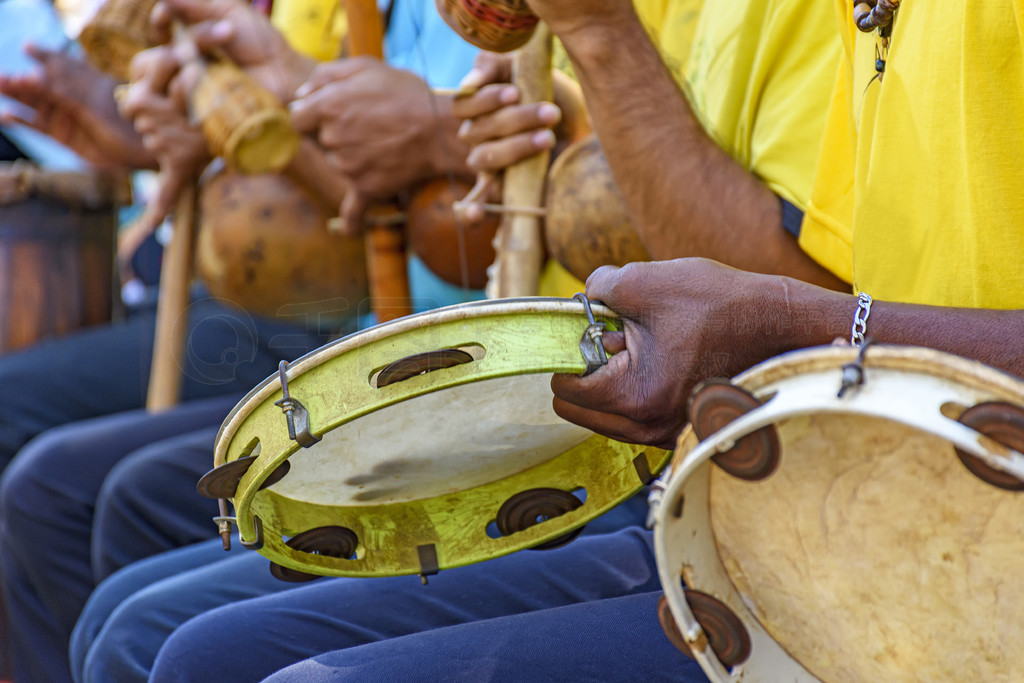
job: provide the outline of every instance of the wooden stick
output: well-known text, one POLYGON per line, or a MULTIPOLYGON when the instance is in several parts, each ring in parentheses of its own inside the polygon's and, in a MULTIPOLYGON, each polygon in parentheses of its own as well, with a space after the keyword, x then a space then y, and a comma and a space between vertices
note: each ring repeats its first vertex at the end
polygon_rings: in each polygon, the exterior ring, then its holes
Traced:
MULTIPOLYGON (((384 222, 371 223, 365 233, 369 287, 373 310, 379 322, 385 322, 412 313, 405 250, 404 225, 384 222)), ((383 25, 376 0, 345 0, 349 31, 348 36, 350 56, 367 55, 383 60, 383 25)), ((393 213, 397 210, 393 207, 371 207, 369 214, 393 213)))
MULTIPOLYGON (((538 292, 543 253, 540 217, 520 210, 505 214, 495 240, 497 259, 490 271, 487 293, 489 298, 532 296, 538 292)), ((514 79, 521 93, 520 102, 527 103, 552 100, 553 94, 551 57, 552 53, 552 35, 542 22, 529 42, 515 56, 514 79)), ((544 184, 550 156, 548 151, 533 156, 508 168, 505 172, 503 204, 516 207, 540 207, 543 203, 544 184)))
POLYGON ((180 397, 183 351, 187 326, 187 310, 191 277, 195 220, 196 182, 191 178, 183 187, 177 202, 174 215, 174 228, 170 243, 164 253, 160 279, 156 326, 151 370, 147 398, 147 408, 149 412, 160 412, 176 405, 180 397))

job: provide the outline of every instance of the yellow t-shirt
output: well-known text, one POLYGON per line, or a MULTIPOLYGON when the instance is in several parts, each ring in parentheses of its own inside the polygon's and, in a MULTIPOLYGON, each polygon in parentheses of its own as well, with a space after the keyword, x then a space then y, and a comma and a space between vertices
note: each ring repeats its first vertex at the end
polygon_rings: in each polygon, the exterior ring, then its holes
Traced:
MULTIPOLYGON (((698 0, 668 0, 658 32, 662 56, 674 71, 683 73, 682 84, 699 121, 719 146, 778 195, 801 209, 808 205, 841 45, 835 31, 834 13, 828 3, 799 0, 735 0, 728 5, 698 0)), ((849 247, 844 245, 841 258, 823 264, 848 280, 849 247)))
MULTIPOLYGON (((662 56, 674 74, 682 78, 682 67, 686 61, 697 17, 702 0, 634 0, 634 7, 638 16, 662 52, 662 56)), ((569 296, 584 289, 584 284, 572 275, 554 259, 549 259, 541 274, 538 293, 542 296, 569 296)), ((557 67, 569 73, 569 62, 560 45, 556 45, 555 61, 557 67)))
POLYGON ((1024 213, 1024 178, 1019 167, 1024 141, 1024 0, 987 0, 969 5, 949 0, 905 0, 894 25, 883 81, 873 80, 877 35, 860 33, 853 24, 849 1, 835 0, 847 53, 840 69, 812 207, 816 231, 830 240, 854 245, 852 268, 855 288, 883 300, 962 307, 1017 308, 1024 306, 1024 231, 1018 225, 1024 213))
POLYGON ((841 47, 834 30, 834 18, 828 3, 803 0, 734 0, 728 3, 706 2, 699 17, 687 71, 687 91, 696 114, 712 138, 739 163, 764 181, 773 192, 802 209, 809 199, 830 94, 841 47))
POLYGON ((273 3, 271 14, 271 24, 280 31, 294 50, 318 61, 328 61, 337 57, 340 52, 342 41, 347 32, 347 24, 346 15, 340 0, 278 0, 273 3))

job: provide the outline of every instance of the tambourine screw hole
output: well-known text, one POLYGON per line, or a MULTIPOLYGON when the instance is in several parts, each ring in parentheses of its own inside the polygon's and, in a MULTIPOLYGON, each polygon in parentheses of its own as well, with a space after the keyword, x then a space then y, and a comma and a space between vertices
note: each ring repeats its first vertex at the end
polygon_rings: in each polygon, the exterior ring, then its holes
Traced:
MULTIPOLYGON (((355 558, 358 546, 358 536, 351 530, 340 525, 310 529, 294 536, 286 541, 287 546, 299 552, 348 560, 355 558)), ((296 583, 309 581, 320 577, 320 576, 282 566, 271 561, 270 572, 279 580, 296 583)))

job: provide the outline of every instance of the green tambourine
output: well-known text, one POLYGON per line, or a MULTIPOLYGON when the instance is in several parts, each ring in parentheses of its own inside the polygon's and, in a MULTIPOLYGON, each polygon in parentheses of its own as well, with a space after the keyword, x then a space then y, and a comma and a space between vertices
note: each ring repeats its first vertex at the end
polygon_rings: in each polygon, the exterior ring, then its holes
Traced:
POLYGON ((316 575, 357 576, 431 575, 439 570, 477 563, 526 548, 554 547, 574 538, 585 524, 635 494, 663 468, 670 454, 660 449, 616 442, 562 420, 551 410, 551 373, 587 373, 605 362, 601 331, 618 327, 613 312, 578 299, 531 298, 476 302, 448 307, 382 324, 329 344, 286 366, 251 391, 228 416, 217 437, 214 469, 200 481, 200 491, 213 498, 232 499, 237 519, 221 514, 220 524, 237 523, 242 543, 268 557, 278 578, 301 581, 316 575))

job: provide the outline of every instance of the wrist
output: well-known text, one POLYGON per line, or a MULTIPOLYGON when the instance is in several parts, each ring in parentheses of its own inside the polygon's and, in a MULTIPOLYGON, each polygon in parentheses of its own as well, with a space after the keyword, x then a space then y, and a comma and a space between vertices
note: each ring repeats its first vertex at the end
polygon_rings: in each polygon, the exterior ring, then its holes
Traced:
POLYGON ((787 277, 774 277, 775 285, 765 289, 766 309, 775 321, 770 334, 775 354, 808 347, 829 344, 838 338, 848 342, 850 335, 850 326, 857 308, 857 297, 826 289, 787 277))
POLYGON ((649 39, 631 3, 617 3, 615 10, 602 13, 583 13, 560 25, 550 24, 552 31, 561 42, 577 70, 584 69, 591 64, 600 64, 610 60, 615 61, 613 55, 633 38, 639 35, 645 42, 649 39))

